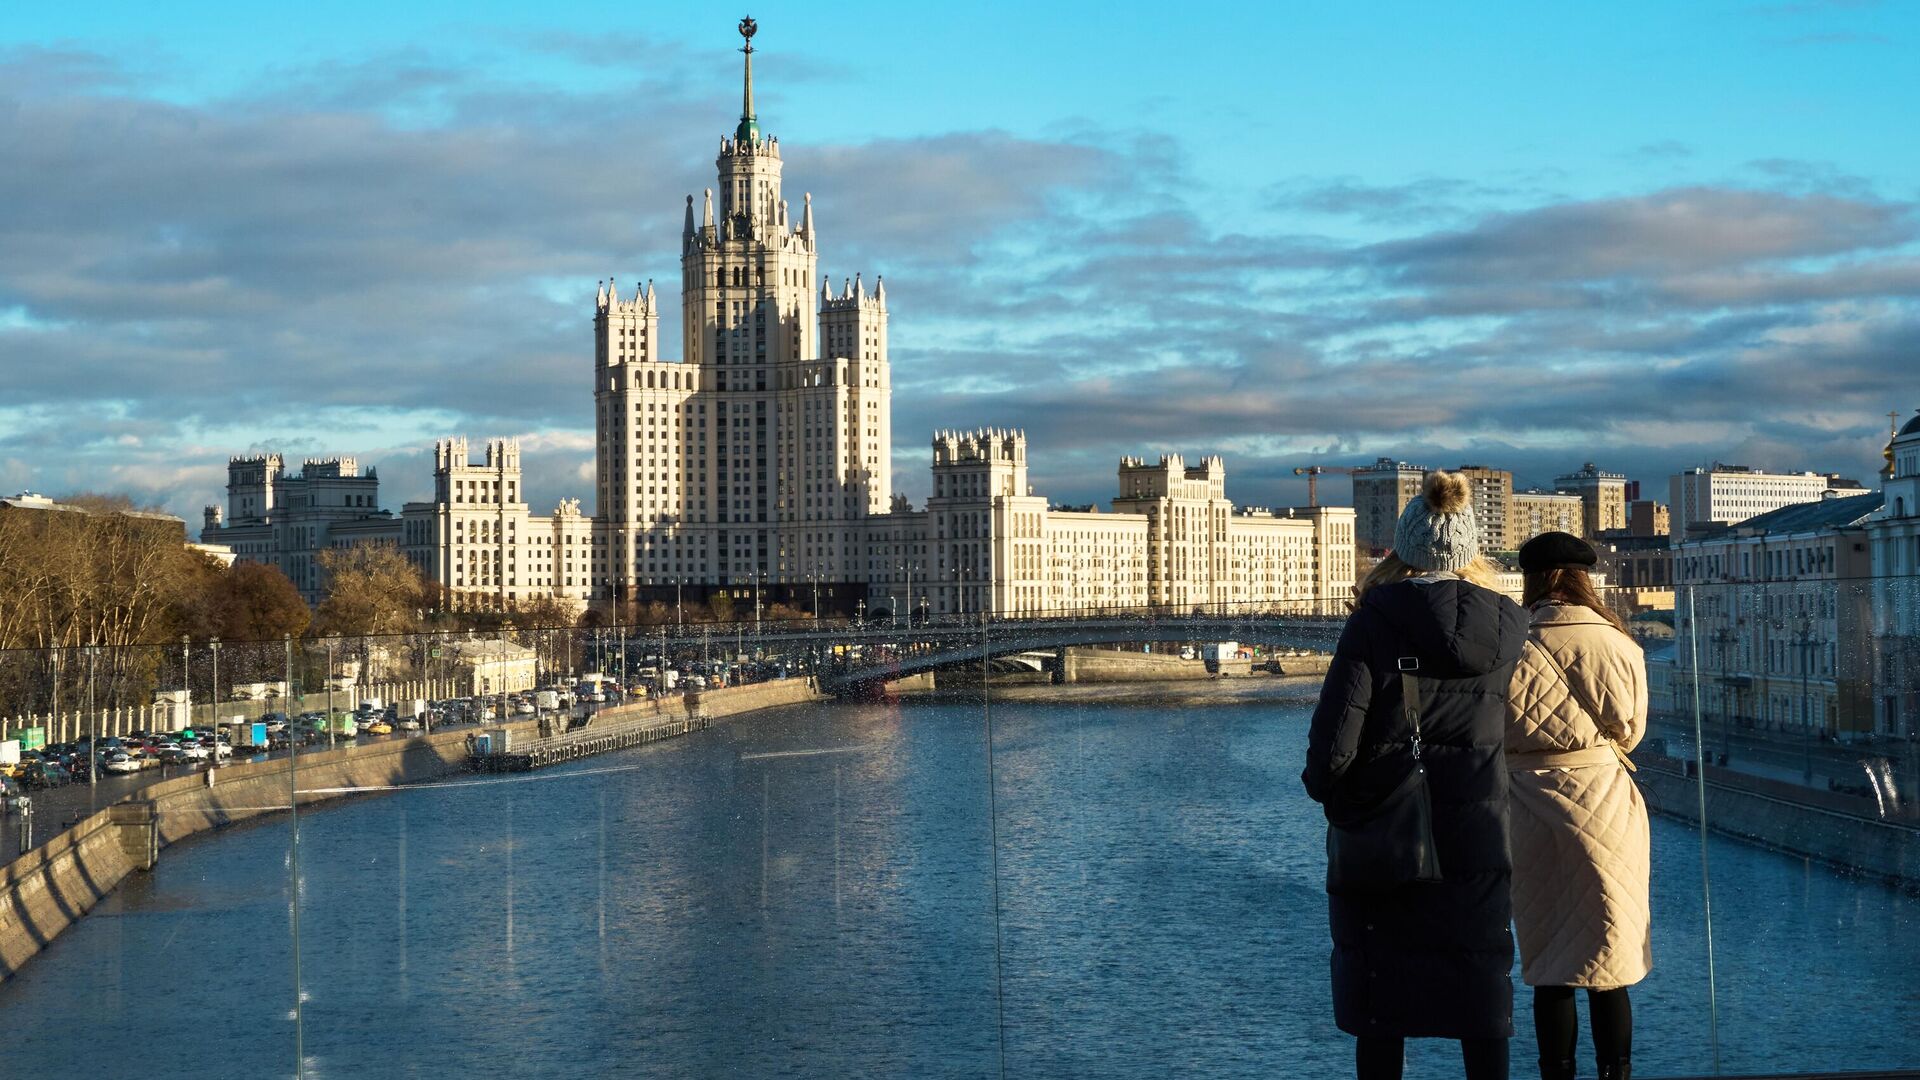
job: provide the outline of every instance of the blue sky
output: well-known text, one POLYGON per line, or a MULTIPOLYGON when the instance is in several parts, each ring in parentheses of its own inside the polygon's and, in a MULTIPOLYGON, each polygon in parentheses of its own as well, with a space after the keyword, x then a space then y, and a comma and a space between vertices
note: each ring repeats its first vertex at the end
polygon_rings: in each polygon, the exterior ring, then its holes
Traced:
MULTIPOLYGON (((1712 459, 1869 473, 1891 409, 1920 407, 1920 258, 1916 258, 1915 5, 1892 2, 1510 5, 756 5, 759 114, 785 147, 789 193, 814 192, 828 274, 888 275, 895 368, 896 487, 924 495, 928 430, 987 423, 1028 428, 1037 489, 1066 502, 1105 500, 1120 453, 1225 452, 1232 497, 1257 504, 1299 500, 1292 465, 1398 456, 1438 465, 1491 460, 1538 484, 1591 458, 1649 481, 1712 459)), ((0 30, 0 372, 0 488, 125 490, 189 516, 218 497, 229 452, 350 453, 381 468, 388 505, 422 493, 435 436, 521 434, 537 502, 590 493, 589 303, 596 278, 656 278, 674 303, 680 197, 710 183, 712 148, 738 111, 737 11, 702 5, 358 3, 294 6, 102 3, 11 10, 0 30)))

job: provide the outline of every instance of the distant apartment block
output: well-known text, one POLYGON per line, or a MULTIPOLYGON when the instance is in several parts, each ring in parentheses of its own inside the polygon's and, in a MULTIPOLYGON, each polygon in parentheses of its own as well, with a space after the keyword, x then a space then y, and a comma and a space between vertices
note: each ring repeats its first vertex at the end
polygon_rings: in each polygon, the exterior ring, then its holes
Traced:
POLYGON ((1625 531, 1632 536, 1659 536, 1666 537, 1671 535, 1669 505, 1651 500, 1636 499, 1629 503, 1625 531))
POLYGON ((897 509, 869 520, 862 560, 871 609, 949 615, 991 610, 1014 615, 1089 613, 1132 610, 1255 609, 1319 614, 1344 611, 1355 581, 1354 510, 1342 506, 1274 510, 1237 509, 1225 495, 1225 462, 1213 456, 1190 465, 1179 455, 1121 460, 1112 510, 1054 508, 1028 487, 1027 438, 1018 431, 985 430, 967 433, 942 432, 933 439, 933 492, 924 510, 897 509))
POLYGON ((1830 474, 1808 473, 1769 473, 1744 466, 1715 463, 1712 467, 1691 469, 1670 478, 1669 531, 1676 542, 1686 539, 1690 531, 1698 533, 1717 525, 1735 524, 1782 507, 1822 499, 1829 492, 1854 495, 1864 490, 1858 482, 1830 474))
POLYGON ((1483 465, 1462 465, 1456 471, 1468 480, 1483 552, 1489 553, 1514 551, 1520 545, 1510 535, 1514 476, 1510 471, 1483 465))
POLYGON ((1584 535, 1586 516, 1585 500, 1580 495, 1564 492, 1547 492, 1536 490, 1514 492, 1511 496, 1507 537, 1516 547, 1543 532, 1556 531, 1569 533, 1577 536, 1584 535))
POLYGON ((557 600, 575 609, 583 608, 592 590, 593 522, 581 512, 579 499, 562 499, 550 515, 533 515, 524 498, 519 446, 516 439, 490 439, 481 462, 471 461, 467 439, 456 437, 435 443, 434 497, 429 501, 408 503, 402 508, 400 546, 427 579, 440 585, 455 608, 499 608, 541 599, 557 600))
POLYGON ((282 456, 274 454, 230 459, 227 508, 206 507, 200 540, 232 550, 235 560, 272 565, 288 576, 310 605, 321 602, 328 587, 318 557, 325 549, 384 543, 402 551, 428 581, 446 590, 442 600, 457 607, 493 607, 549 597, 579 608, 591 592, 592 525, 575 500, 564 500, 550 517, 532 516, 522 498, 518 442, 491 440, 482 463, 470 462, 464 437, 437 442, 433 500, 405 504, 399 516, 378 507, 378 477, 371 467, 362 476, 354 457, 307 460, 298 474, 287 474, 282 456))
POLYGON ((282 454, 263 454, 229 459, 226 507, 205 506, 201 542, 229 548, 237 561, 273 565, 289 578, 309 604, 318 603, 326 589, 318 561, 319 553, 336 544, 335 531, 351 532, 353 526, 378 531, 394 529, 392 515, 379 509, 377 472, 370 467, 363 476, 354 457, 307 459, 298 472, 289 473, 282 454))
POLYGON ((1590 461, 1576 472, 1556 477, 1554 481, 1555 490, 1579 495, 1582 506, 1581 528, 1564 530, 1591 540, 1602 533, 1627 527, 1629 482, 1624 474, 1606 472, 1590 461))
POLYGON ((1874 709, 1866 688, 1872 685, 1870 558, 1867 522, 1882 508, 1881 492, 1799 502, 1708 532, 1696 531, 1673 547, 1676 635, 1675 673, 1684 684, 1696 669, 1707 714, 1745 726, 1810 734, 1856 735, 1875 730, 1874 709))
POLYGON ((1384 556, 1393 546, 1396 524, 1407 503, 1419 495, 1428 468, 1383 457, 1352 474, 1353 498, 1356 526, 1356 544, 1361 551, 1374 558, 1384 556))

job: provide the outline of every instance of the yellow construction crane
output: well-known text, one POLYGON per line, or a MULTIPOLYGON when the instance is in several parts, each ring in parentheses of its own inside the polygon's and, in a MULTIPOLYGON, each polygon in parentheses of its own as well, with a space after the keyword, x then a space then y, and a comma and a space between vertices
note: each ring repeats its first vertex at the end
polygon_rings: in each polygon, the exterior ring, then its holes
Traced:
POLYGON ((1305 467, 1295 467, 1292 473, 1297 476, 1305 475, 1308 479, 1308 507, 1317 506, 1317 479, 1321 474, 1351 474, 1360 471, 1359 467, 1313 465, 1305 467))

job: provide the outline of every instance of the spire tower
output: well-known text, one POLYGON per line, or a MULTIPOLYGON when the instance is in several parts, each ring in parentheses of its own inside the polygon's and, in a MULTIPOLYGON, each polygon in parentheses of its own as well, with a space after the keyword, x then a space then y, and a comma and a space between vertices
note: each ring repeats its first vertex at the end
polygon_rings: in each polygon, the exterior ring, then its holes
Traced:
POLYGON ((738 25, 738 31, 745 41, 740 51, 745 55, 743 101, 742 113, 735 137, 740 141, 750 143, 758 140, 760 134, 754 109, 751 58, 753 51, 751 40, 757 30, 757 24, 751 16, 746 16, 738 25))

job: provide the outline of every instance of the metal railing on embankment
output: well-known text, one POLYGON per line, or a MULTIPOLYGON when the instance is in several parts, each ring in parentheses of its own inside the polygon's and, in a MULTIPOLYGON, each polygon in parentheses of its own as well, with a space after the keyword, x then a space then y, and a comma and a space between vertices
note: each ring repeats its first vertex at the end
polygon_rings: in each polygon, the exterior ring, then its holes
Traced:
POLYGON ((483 772, 521 772, 679 736, 707 727, 707 716, 702 712, 690 710, 686 715, 671 717, 654 717, 603 726, 592 726, 573 732, 536 740, 488 753, 475 753, 469 760, 470 769, 483 772))

